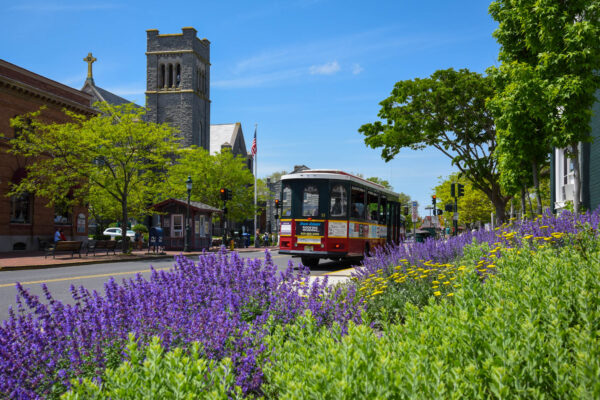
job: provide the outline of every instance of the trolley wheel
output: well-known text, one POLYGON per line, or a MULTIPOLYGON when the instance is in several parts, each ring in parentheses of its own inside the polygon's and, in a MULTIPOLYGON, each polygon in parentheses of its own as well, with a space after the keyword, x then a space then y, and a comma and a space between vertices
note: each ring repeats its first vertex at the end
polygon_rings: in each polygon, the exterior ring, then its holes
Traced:
POLYGON ((320 260, 316 257, 312 257, 302 256, 301 259, 303 265, 309 267, 314 267, 318 265, 320 260))

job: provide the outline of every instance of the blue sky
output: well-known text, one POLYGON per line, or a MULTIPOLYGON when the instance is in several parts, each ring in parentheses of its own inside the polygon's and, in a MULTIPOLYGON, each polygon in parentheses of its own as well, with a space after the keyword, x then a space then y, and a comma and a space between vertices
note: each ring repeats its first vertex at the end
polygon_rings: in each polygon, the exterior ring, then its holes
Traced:
POLYGON ((389 180, 396 192, 404 192, 420 203, 421 209, 430 202, 430 196, 439 179, 453 172, 449 159, 434 150, 402 150, 393 161, 386 163, 380 158, 380 150, 367 148, 357 130, 363 124, 376 120, 380 101, 388 97, 396 81, 428 76, 436 70, 452 67, 480 72, 497 63, 498 46, 491 34, 497 26, 487 12, 489 0, 365 1, 292 0, 288 1, 89 1, 25 0, 16 2, 0 0, 1 24, 0 58, 73 87, 81 88, 86 76, 86 65, 82 60, 90 51, 98 60, 94 65, 94 78, 97 85, 144 106, 146 29, 157 29, 162 33, 180 33, 182 27, 191 26, 211 42, 211 124, 241 122, 249 149, 254 129, 258 123, 258 176, 263 177, 275 171, 291 170, 294 165, 304 164, 312 168, 333 168, 389 180))

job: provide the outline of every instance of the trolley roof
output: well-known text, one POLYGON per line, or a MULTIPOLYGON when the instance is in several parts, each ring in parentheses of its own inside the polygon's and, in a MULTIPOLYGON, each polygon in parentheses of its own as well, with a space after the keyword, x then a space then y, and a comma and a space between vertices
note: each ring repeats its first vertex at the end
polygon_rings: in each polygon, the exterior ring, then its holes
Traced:
POLYGON ((380 191, 392 196, 398 197, 399 194, 390 190, 379 184, 367 180, 339 170, 315 169, 313 170, 305 170, 301 172, 285 175, 281 177, 281 181, 296 179, 325 179, 346 180, 357 183, 372 189, 380 191))

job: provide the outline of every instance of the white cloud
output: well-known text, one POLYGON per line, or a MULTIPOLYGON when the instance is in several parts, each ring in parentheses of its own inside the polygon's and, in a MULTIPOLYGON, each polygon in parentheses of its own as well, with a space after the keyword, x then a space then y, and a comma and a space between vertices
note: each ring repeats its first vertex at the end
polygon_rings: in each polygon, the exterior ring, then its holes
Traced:
POLYGON ((352 72, 354 75, 358 75, 359 74, 364 70, 359 64, 355 63, 352 67, 352 72))
POLYGON ((314 65, 309 68, 310 74, 315 75, 331 75, 336 73, 340 71, 340 66, 338 62, 337 61, 333 61, 322 65, 314 65))

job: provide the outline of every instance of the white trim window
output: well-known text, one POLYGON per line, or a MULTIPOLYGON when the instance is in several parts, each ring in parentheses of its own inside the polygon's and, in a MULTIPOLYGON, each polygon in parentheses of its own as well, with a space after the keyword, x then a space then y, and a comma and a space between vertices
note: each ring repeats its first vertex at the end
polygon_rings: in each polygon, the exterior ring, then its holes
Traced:
POLYGON ((184 218, 183 214, 172 214, 171 217, 171 237, 183 237, 183 231, 184 227, 183 226, 184 218))

